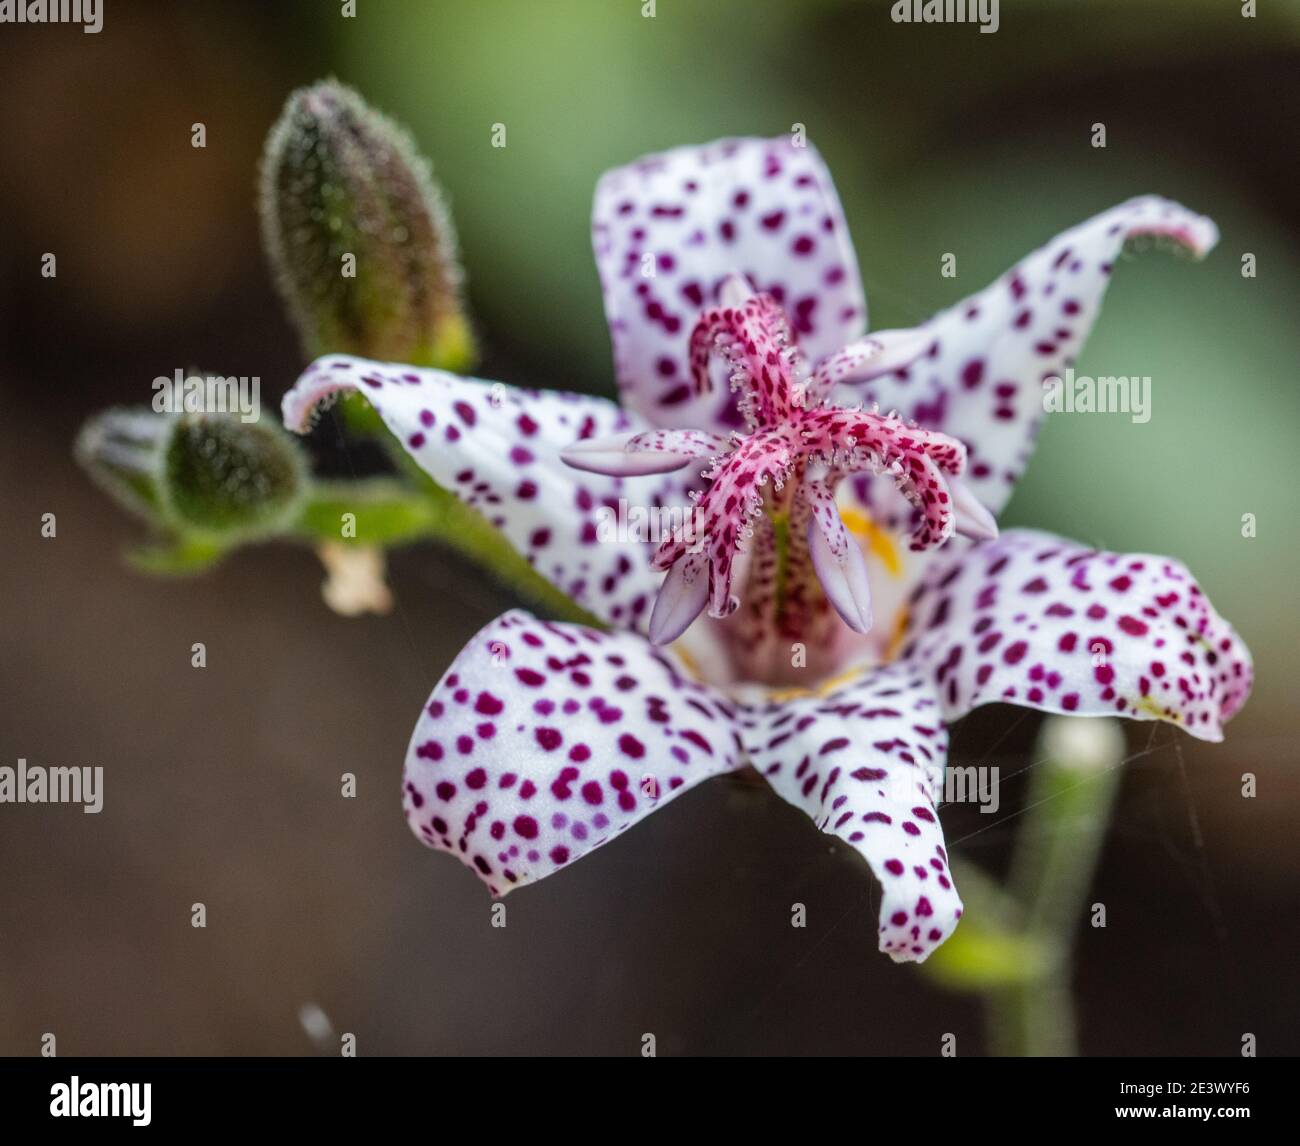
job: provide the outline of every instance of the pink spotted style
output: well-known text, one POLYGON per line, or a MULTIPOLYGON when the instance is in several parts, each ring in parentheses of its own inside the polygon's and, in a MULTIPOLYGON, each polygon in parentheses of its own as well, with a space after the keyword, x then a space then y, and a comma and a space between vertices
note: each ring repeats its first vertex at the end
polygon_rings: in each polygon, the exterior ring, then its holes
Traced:
POLYGON ((706 606, 714 618, 728 617, 741 606, 732 590, 734 562, 751 540, 758 548, 747 583, 751 623, 736 629, 739 674, 752 675, 755 630, 769 625, 769 636, 803 642, 827 640, 828 603, 854 632, 865 634, 872 628, 870 577, 860 548, 851 539, 834 499, 839 480, 854 473, 888 477, 918 519, 909 544, 916 551, 941 545, 957 530, 971 537, 996 537, 995 522, 959 479, 967 454, 961 441, 876 413, 834 404, 833 388, 875 361, 880 345, 830 357, 810 372, 785 315, 771 294, 754 295, 738 274, 725 281, 719 291, 726 304, 703 310, 689 337, 693 394, 705 397, 712 389, 710 362, 716 356, 722 360, 750 435, 732 432, 726 440, 689 429, 580 441, 561 454, 571 467, 618 476, 680 469, 701 456, 712 460, 701 476, 710 484, 696 506, 702 526, 663 541, 651 565, 669 573, 650 618, 649 637, 656 645, 675 641, 706 606), (787 541, 779 555, 775 521, 783 527, 787 541), (810 588, 814 573, 822 592, 810 588))
POLYGON ((433 691, 412 733, 403 782, 405 816, 420 841, 459 857, 497 896, 563 869, 708 778, 746 767, 861 855, 881 887, 880 948, 896 960, 923 961, 956 927, 963 908, 948 865, 939 812, 949 724, 984 703, 1012 703, 1048 712, 1164 721, 1214 741, 1251 691, 1249 651, 1182 565, 1169 557, 1110 553, 1036 531, 998 531, 996 519, 1030 456, 1043 411, 1042 382, 1073 364, 1097 315, 1117 257, 1132 240, 1153 238, 1200 258, 1216 243, 1215 225, 1167 199, 1138 197, 1064 232, 981 291, 914 329, 867 333, 865 301, 839 198, 816 150, 784 140, 741 139, 668 151, 606 174, 595 192, 594 241, 621 400, 516 389, 436 371, 328 355, 311 366, 284 401, 286 425, 303 431, 322 402, 343 388, 363 393, 423 470, 484 515, 542 574, 600 622, 600 627, 555 623, 512 610, 473 638, 433 691), (601 516, 621 506, 685 509, 692 525, 653 545, 598 530, 601 516))

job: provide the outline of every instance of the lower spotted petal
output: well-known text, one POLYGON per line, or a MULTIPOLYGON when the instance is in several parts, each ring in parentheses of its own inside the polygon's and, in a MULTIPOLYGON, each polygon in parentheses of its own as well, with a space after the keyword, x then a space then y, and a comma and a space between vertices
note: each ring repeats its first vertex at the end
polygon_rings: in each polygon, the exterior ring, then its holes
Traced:
POLYGON ((743 720, 745 747, 756 768, 781 796, 807 813, 821 830, 837 835, 863 855, 881 884, 880 949, 897 961, 923 961, 955 929, 963 908, 952 880, 937 812, 948 744, 933 684, 916 671, 891 666, 866 675, 823 696, 787 698, 748 710, 743 720))
POLYGON ((683 478, 667 476, 630 478, 580 473, 563 463, 560 452, 580 439, 605 438, 633 428, 625 414, 608 400, 570 393, 528 391, 433 370, 329 354, 310 366, 283 400, 284 420, 290 430, 305 432, 318 405, 337 392, 353 389, 367 398, 418 465, 441 486, 455 494, 497 527, 540 573, 586 610, 614 626, 644 628, 659 578, 649 568, 650 551, 634 531, 601 527, 618 521, 623 501, 635 507, 684 506, 688 501, 683 478))
POLYGON ((740 766, 731 707, 714 691, 684 677, 671 659, 632 634, 604 634, 588 628, 540 621, 519 610, 493 621, 470 642, 431 695, 410 741, 404 778, 404 808, 412 830, 427 846, 452 853, 475 872, 495 896, 553 873, 609 841, 664 804, 701 781, 740 766))
POLYGON ((1222 740, 1222 725, 1245 703, 1253 678, 1250 654, 1236 633, 1219 615, 1183 565, 1166 557, 1099 552, 1041 532, 1011 531, 994 540, 936 560, 911 598, 909 631, 900 657, 929 674, 944 704, 945 719, 955 719, 979 705, 999 701, 1060 713, 1121 716, 1175 723, 1202 740, 1222 740))

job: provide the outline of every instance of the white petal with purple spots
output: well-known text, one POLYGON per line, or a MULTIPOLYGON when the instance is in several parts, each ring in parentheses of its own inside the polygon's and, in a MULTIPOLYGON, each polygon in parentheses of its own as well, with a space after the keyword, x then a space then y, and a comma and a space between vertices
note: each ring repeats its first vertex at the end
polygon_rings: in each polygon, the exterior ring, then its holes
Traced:
POLYGON ((873 362, 889 362, 893 369, 859 385, 859 395, 924 426, 960 438, 970 451, 966 479, 976 497, 995 514, 1005 504, 1031 453, 1035 432, 1044 412, 1043 379, 1058 374, 1074 362, 1096 318, 1115 263, 1127 243, 1145 239, 1165 241, 1200 258, 1214 246, 1218 233, 1212 221, 1166 199, 1148 195, 1129 201, 1068 230, 1020 262, 985 290, 941 313, 916 330, 930 337, 909 341, 904 332, 890 332, 891 354, 880 354, 868 339, 858 364, 850 350, 844 353, 844 375, 873 376, 873 362), (912 358, 910 362, 897 361, 899 349, 912 358))
POLYGON ((453 492, 500 530, 543 576, 598 618, 621 627, 644 628, 661 578, 649 566, 650 549, 633 534, 599 527, 614 520, 622 497, 632 506, 685 506, 685 477, 622 478, 579 472, 562 463, 560 451, 581 438, 604 437, 639 428, 614 404, 605 399, 569 393, 528 391, 438 371, 330 354, 311 365, 284 399, 284 422, 291 430, 304 431, 318 405, 341 389, 364 394, 417 463, 441 486, 453 492))
POLYGON ((819 828, 843 839, 864 857, 881 884, 880 949, 897 961, 922 961, 954 930, 963 910, 953 883, 937 811, 947 753, 947 737, 934 687, 924 675, 904 665, 873 671, 820 697, 788 698, 745 713, 743 740, 755 766, 781 796, 810 815, 819 828))
POLYGON ((926 671, 943 703, 945 720, 953 720, 981 704, 1003 702, 1074 715, 1112 715, 1173 722, 1201 740, 1222 740, 1222 725, 1245 703, 1253 678, 1250 654, 1236 633, 1218 614, 1182 564, 1167 557, 1100 552, 1045 533, 1018 530, 934 563, 910 601, 910 629, 899 659, 926 671))
POLYGON ((815 148, 780 139, 733 139, 649 156, 605 174, 597 186, 593 214, 593 241, 614 348, 616 376, 626 405, 657 425, 718 430, 740 424, 725 386, 698 400, 692 395, 687 344, 700 310, 719 301, 717 291, 730 273, 739 272, 782 305, 805 352, 814 361, 839 349, 865 330, 865 306, 856 261, 834 185, 815 148))
POLYGON ((404 781, 404 807, 412 830, 428 846, 456 854, 497 895, 555 872, 610 840, 701 780, 735 769, 740 762, 732 709, 714 690, 687 679, 671 658, 632 633, 605 634, 580 626, 545 622, 515 610, 487 626, 465 648, 434 691, 417 724, 408 751, 404 781))

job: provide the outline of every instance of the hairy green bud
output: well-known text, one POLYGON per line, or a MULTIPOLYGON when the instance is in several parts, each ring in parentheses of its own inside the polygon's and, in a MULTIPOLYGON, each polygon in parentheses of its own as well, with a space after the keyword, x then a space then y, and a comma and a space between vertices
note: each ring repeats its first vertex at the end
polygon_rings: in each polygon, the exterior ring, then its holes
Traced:
POLYGON ((163 486, 169 508, 174 518, 189 530, 205 533, 260 533, 282 526, 299 505, 305 481, 301 454, 294 442, 277 427, 243 423, 236 417, 223 414, 184 415, 177 419, 163 455, 163 486))
POLYGON ((161 414, 149 410, 113 409, 92 418, 83 429, 77 442, 77 460, 108 493, 159 529, 178 538, 225 544, 286 528, 300 512, 308 480, 304 456, 298 443, 278 427, 244 422, 236 415, 199 413, 161 414))
POLYGON ((473 344, 461 302, 461 276, 452 224, 430 170, 404 129, 368 106, 357 93, 333 80, 293 92, 268 138, 261 171, 260 209, 263 238, 279 287, 309 357, 336 352, 457 370, 467 369, 473 357, 473 344))

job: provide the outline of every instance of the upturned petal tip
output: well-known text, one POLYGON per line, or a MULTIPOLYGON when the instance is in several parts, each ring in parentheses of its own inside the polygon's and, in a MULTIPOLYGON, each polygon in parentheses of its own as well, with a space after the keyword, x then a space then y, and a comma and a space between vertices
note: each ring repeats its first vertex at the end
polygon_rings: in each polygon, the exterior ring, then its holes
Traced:
POLYGON ((898 331, 875 335, 835 358, 842 380, 860 383, 860 397, 964 441, 970 454, 965 479, 984 504, 996 513, 1005 504, 1032 453, 1036 430, 1045 414, 1041 380, 1060 373, 1076 361, 1099 314, 1108 287, 1122 255, 1149 248, 1172 248, 1199 259, 1213 249, 1219 234, 1213 221, 1167 199, 1151 195, 1136 197, 1067 230, 1022 259, 990 285, 930 319, 911 334, 898 331), (871 355, 869 343, 879 338, 885 348, 880 355, 871 355))
POLYGON ((1181 564, 1167 557, 1102 552, 1041 532, 1011 530, 995 540, 935 563, 910 601, 911 628, 899 658, 931 673, 950 721, 985 703, 1002 702, 1070 715, 1108 715, 1173 723, 1200 740, 1221 741, 1222 727, 1243 705, 1252 687, 1253 671, 1249 650, 1181 564))

